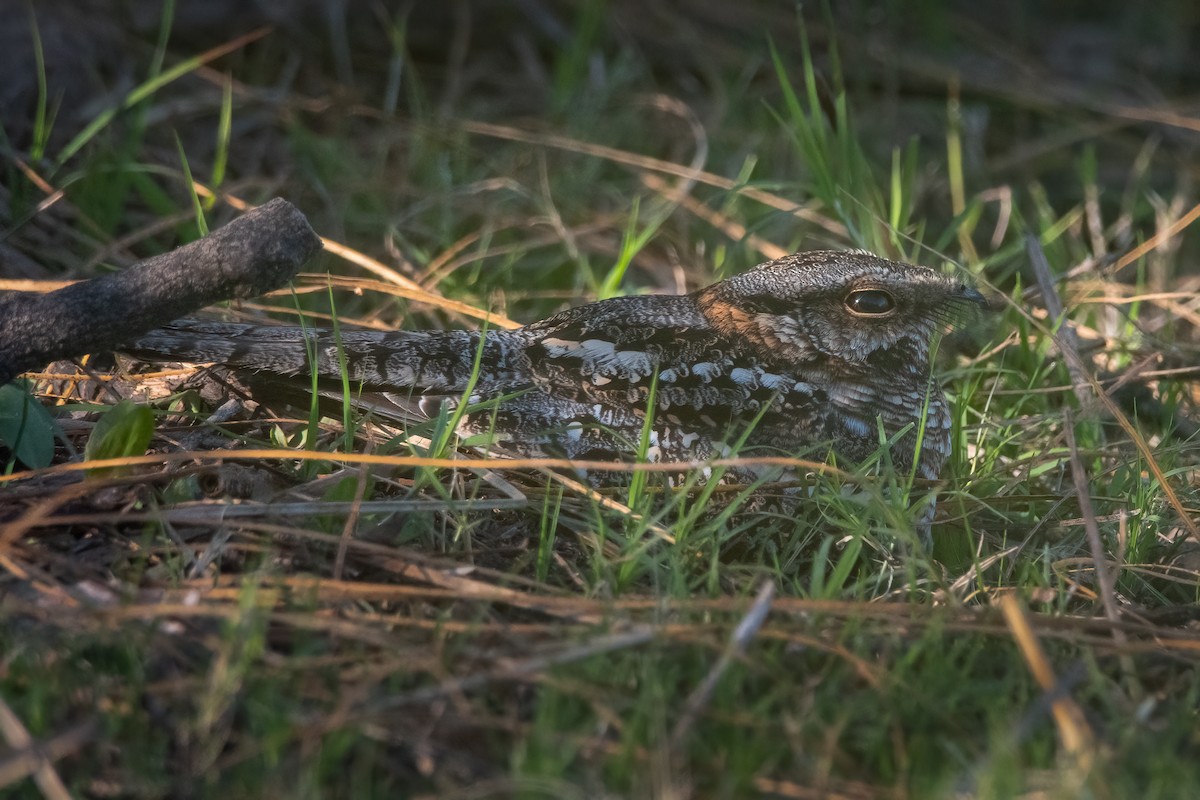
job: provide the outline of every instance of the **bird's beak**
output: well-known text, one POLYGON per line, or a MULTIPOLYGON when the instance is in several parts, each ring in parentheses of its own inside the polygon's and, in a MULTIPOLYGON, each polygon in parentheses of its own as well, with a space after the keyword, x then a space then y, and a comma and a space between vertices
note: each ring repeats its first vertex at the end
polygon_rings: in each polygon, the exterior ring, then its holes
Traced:
POLYGON ((959 299, 969 302, 974 303, 986 309, 991 307, 991 302, 988 297, 983 294, 976 289, 972 287, 964 285, 959 299))

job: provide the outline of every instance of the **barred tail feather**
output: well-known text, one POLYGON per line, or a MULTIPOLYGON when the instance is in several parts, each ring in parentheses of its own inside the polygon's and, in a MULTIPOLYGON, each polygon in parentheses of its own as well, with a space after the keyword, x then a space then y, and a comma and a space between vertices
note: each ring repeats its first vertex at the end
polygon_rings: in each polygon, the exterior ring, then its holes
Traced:
MULTIPOLYGON (((201 363, 215 363, 284 375, 309 375, 314 367, 319 378, 341 378, 343 358, 348 379, 374 389, 410 389, 452 392, 464 391, 475 369, 481 334, 477 331, 341 331, 339 336, 327 329, 208 322, 184 319, 154 330, 121 350, 133 356, 151 361, 174 360, 201 363)), ((509 386, 524 382, 523 369, 510 340, 514 332, 489 331, 485 340, 476 389, 486 392, 492 384, 509 386)))

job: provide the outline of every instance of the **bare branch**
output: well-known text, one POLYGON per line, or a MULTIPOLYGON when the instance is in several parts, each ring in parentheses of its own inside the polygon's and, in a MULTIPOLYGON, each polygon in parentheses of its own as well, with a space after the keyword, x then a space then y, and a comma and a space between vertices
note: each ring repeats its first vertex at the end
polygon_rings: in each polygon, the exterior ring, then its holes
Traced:
POLYGON ((152 329, 218 301, 259 296, 289 281, 321 248, 321 242, 302 213, 285 200, 276 198, 195 242, 110 275, 88 280, 46 294, 19 292, 0 294, 0 386, 24 371, 56 359, 113 349, 152 329))

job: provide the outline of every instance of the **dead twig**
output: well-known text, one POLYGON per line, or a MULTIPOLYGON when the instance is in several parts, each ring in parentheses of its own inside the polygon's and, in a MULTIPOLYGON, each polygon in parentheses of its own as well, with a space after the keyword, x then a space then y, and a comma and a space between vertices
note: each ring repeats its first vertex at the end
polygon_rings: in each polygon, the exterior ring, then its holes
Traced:
POLYGON ((261 295, 287 282, 322 246, 303 214, 286 201, 276 198, 197 241, 115 273, 71 285, 46 294, 12 293, 0 295, 0 386, 25 370, 59 359, 114 348, 144 333, 214 302, 261 295))

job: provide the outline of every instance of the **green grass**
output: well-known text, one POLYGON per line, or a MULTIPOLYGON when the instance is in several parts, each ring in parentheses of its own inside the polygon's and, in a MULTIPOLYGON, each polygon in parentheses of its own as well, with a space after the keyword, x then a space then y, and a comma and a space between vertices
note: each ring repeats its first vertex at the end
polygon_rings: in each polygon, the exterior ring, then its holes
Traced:
MULTIPOLYGON (((1036 41, 1018 38, 985 52, 1035 70, 1046 98, 999 89, 946 42, 979 29, 940 2, 921 5, 917 34, 896 51, 856 15, 795 17, 790 8, 758 3, 733 22, 705 3, 691 17, 643 15, 620 3, 591 2, 562 13, 558 35, 477 9, 465 49, 418 10, 388 18, 298 44, 277 31, 216 56, 167 23, 130 51, 138 85, 72 128, 37 57, 29 142, 19 154, 73 211, 61 217, 35 211, 40 189, 18 184, 5 243, 38 258, 49 227, 61 244, 45 260, 83 278, 186 242, 235 213, 193 191, 191 178, 256 203, 278 193, 298 204, 321 234, 359 249, 438 294, 527 322, 597 296, 694 288, 766 260, 756 241, 789 250, 852 246, 973 275, 1008 304, 939 343, 938 369, 952 395, 954 452, 940 487, 932 550, 916 542, 910 523, 928 489, 882 464, 813 474, 812 496, 795 511, 755 509, 755 496, 640 471, 603 499, 565 473, 401 462, 405 458, 474 453, 453 438, 456 411, 403 433, 353 411, 359 388, 344 379, 334 405, 265 403, 259 414, 205 422, 226 394, 166 379, 130 379, 96 354, 113 387, 33 376, 38 394, 63 428, 54 462, 78 461, 104 416, 87 410, 137 390, 154 395, 154 453, 194 449, 194 459, 102 473, 27 473, 7 449, 0 492, 0 697, 8 710, 0 787, 16 796, 55 796, 20 753, 17 720, 73 795, 373 797, 1187 797, 1200 793, 1197 546, 1196 309, 1187 292, 1200 246, 1189 228, 1114 272, 1124 255, 1162 232, 1194 204, 1179 132, 1111 116, 1099 86, 1043 63, 1036 41), (1086 372, 1111 392, 1111 407, 1082 408, 1054 331, 1075 326, 1086 372), (1048 318, 1026 253, 1030 237, 1044 250, 1067 320, 1048 318), (1101 598, 1087 526, 1096 523, 1116 593, 1101 598), (215 447, 278 448, 276 458, 206 459, 215 447), (1045 692, 1022 621, 1034 632, 1057 687, 1045 692), (293 515, 238 516, 264 497, 300 508, 293 515), (1087 471, 1091 520, 1073 484, 1073 457, 1087 471), (702 214, 644 176, 684 185, 702 214), (657 159, 690 177, 631 164, 631 155, 657 159), (695 154, 733 189, 689 169, 695 154), (366 474, 347 449, 385 459, 366 474), (775 587, 765 619, 755 600, 765 582, 775 587), (1122 612, 1119 626, 1105 620, 1105 599, 1122 612)), ((261 300, 280 319, 332 313, 338 330, 378 322, 410 328, 478 326, 479 321, 417 301, 301 278, 292 297, 261 300)), ((358 267, 326 254, 310 270, 373 280, 358 267)), ((1138 36, 1163 36, 1151 14, 1138 36)), ((1169 97, 1180 74, 1158 71, 1169 97)), ((230 313, 267 317, 248 303, 230 313)))

